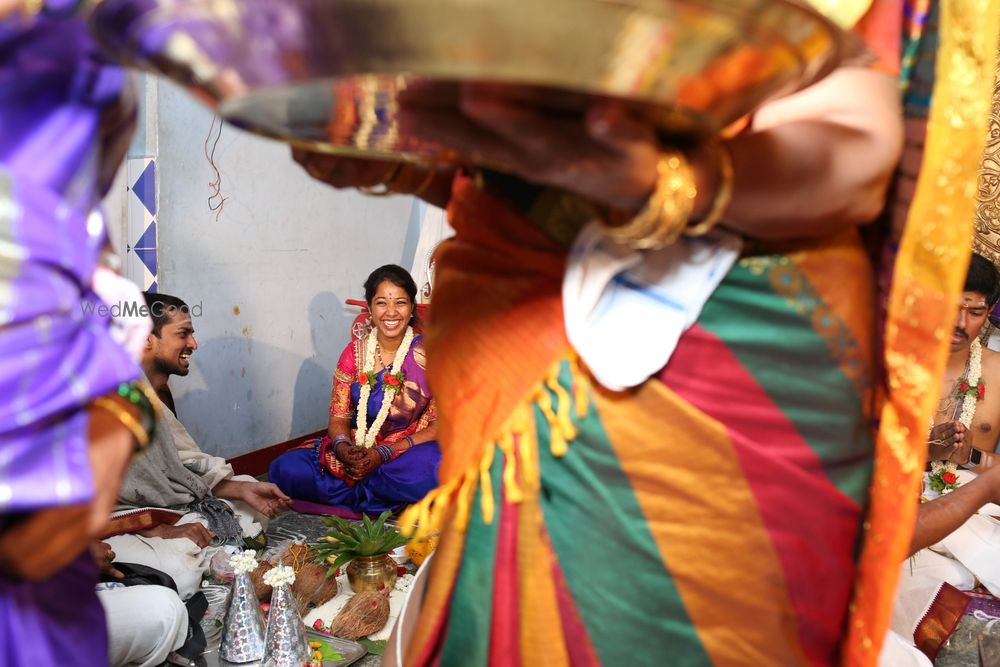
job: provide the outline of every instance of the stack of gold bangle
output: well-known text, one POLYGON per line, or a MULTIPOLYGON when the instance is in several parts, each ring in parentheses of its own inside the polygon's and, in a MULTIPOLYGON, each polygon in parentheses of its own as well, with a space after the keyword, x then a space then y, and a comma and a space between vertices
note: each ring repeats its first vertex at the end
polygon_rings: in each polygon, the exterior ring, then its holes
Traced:
POLYGON ((142 426, 136 418, 127 410, 112 399, 103 396, 95 399, 91 402, 93 407, 102 409, 114 416, 121 424, 131 432, 137 444, 137 450, 141 451, 150 445, 150 435, 142 426))
POLYGON ((731 154, 725 144, 720 142, 718 148, 720 181, 711 208, 705 218, 692 224, 691 218, 697 193, 694 172, 687 158, 680 151, 670 150, 663 152, 657 166, 657 180, 654 190, 643 209, 624 225, 606 228, 606 233, 613 241, 639 249, 659 249, 674 243, 681 235, 694 236, 705 235, 721 222, 731 203, 733 190, 733 166, 731 154))
POLYGON ((132 433, 137 445, 136 450, 141 451, 148 447, 155 432, 159 411, 158 400, 151 388, 147 383, 140 381, 136 381, 129 383, 122 383, 115 392, 119 398, 137 407, 142 415, 143 424, 118 402, 109 396, 100 396, 91 402, 92 407, 104 410, 112 415, 126 428, 132 433))
POLYGON ((721 222, 732 201, 734 173, 732 156, 727 144, 720 141, 717 145, 717 153, 719 160, 719 185, 714 196, 712 206, 705 218, 685 228, 684 234, 693 237, 705 235, 721 222))
POLYGON ((694 183, 694 174, 689 162, 681 152, 671 150, 663 153, 658 161, 656 186, 642 210, 623 226, 607 228, 607 234, 612 240, 639 249, 658 249, 674 243, 683 232, 689 221, 697 192, 694 183))

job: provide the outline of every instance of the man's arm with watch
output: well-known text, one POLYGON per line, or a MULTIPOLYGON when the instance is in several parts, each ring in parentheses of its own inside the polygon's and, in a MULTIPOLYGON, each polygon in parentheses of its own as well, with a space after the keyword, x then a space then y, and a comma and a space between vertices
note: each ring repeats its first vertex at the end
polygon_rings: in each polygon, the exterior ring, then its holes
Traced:
POLYGON ((969 457, 965 463, 959 464, 964 468, 980 473, 992 467, 996 461, 996 454, 988 452, 972 447, 970 447, 969 457))
POLYGON ((995 453, 981 449, 976 448, 972 446, 971 438, 966 437, 958 443, 954 450, 948 459, 963 468, 978 473, 982 473, 996 465, 1000 465, 999 455, 995 453))

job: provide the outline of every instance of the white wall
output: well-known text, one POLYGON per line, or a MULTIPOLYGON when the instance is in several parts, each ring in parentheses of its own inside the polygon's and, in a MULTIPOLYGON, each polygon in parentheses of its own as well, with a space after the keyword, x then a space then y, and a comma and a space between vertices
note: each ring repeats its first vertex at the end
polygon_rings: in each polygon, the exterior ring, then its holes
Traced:
POLYGON ((340 192, 312 180, 291 160, 287 146, 224 126, 214 159, 222 174, 222 194, 228 198, 218 219, 208 206, 209 184, 215 177, 203 150, 213 115, 170 84, 160 83, 156 101, 158 205, 158 289, 202 306, 202 316, 194 319, 198 344, 189 376, 170 380, 180 418, 205 452, 231 457, 325 427, 332 371, 347 340, 349 326, 357 311, 344 305, 345 298, 363 298, 362 283, 372 269, 387 262, 411 266, 419 227, 420 209, 410 197, 370 198, 352 191, 340 192))

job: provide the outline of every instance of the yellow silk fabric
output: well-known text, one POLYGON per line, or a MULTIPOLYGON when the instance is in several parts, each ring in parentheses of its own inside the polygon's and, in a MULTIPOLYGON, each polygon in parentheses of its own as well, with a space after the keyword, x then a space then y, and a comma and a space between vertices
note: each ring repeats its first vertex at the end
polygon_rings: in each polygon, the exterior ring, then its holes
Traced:
POLYGON ((897 258, 890 298, 885 347, 888 399, 883 407, 878 438, 869 517, 844 652, 844 665, 875 665, 888 624, 900 565, 905 559, 911 538, 925 457, 928 422, 937 400, 937 388, 944 369, 957 300, 967 271, 976 207, 977 178, 985 142, 1000 30, 1000 0, 942 0, 936 76, 923 166, 897 258))

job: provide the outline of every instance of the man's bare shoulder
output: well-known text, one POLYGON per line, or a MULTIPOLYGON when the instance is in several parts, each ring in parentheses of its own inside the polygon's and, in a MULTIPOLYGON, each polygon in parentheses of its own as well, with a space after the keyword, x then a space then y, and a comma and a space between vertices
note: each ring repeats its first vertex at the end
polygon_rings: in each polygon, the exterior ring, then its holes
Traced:
POLYGON ((1000 352, 994 351, 983 347, 982 354, 982 358, 981 362, 983 379, 987 381, 992 380, 1000 381, 1000 352))

